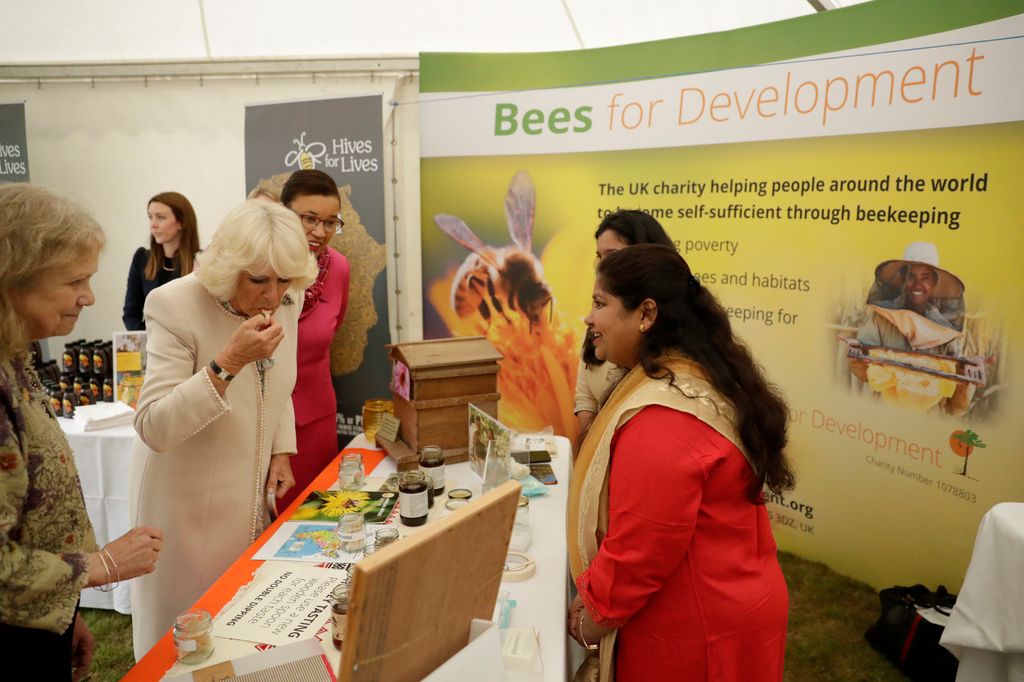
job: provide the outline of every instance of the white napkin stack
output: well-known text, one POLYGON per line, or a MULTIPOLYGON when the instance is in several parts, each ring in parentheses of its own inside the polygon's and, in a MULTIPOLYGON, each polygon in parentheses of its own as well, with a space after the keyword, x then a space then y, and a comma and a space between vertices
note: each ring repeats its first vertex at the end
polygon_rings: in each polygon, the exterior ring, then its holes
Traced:
POLYGON ((75 422, 81 426, 82 430, 86 432, 116 427, 126 425, 131 425, 133 422, 135 410, 125 403, 119 401, 112 403, 103 402, 90 405, 79 406, 75 408, 74 417, 75 422))

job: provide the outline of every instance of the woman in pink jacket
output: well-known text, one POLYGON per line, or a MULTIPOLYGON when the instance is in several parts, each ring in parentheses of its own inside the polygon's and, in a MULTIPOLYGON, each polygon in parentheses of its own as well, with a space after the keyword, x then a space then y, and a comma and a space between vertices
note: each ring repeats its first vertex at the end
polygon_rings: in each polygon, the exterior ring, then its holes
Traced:
POLYGON ((327 244, 336 235, 341 234, 343 223, 340 217, 340 199, 337 185, 330 176, 319 170, 300 170, 293 173, 282 189, 281 202, 299 216, 307 237, 310 249, 317 260, 319 272, 313 284, 306 289, 298 327, 297 376, 292 398, 294 405, 298 454, 291 459, 292 471, 296 482, 290 493, 277 502, 278 509, 283 510, 337 454, 336 401, 330 370, 330 347, 336 331, 344 319, 348 301, 350 272, 347 258, 327 244))

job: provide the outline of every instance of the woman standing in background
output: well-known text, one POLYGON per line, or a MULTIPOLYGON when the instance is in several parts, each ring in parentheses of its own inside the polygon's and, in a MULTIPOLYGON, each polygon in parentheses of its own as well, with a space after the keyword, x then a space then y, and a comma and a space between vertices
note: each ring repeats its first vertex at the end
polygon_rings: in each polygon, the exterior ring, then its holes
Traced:
MULTIPOLYGON (((582 444, 600 406, 607 397, 608 390, 625 372, 612 363, 597 359, 589 330, 584 340, 577 377, 574 405, 578 426, 577 448, 582 444)), ((638 210, 623 209, 606 214, 595 232, 596 254, 598 265, 608 255, 629 246, 639 244, 656 244, 676 248, 674 243, 657 220, 648 214, 638 210)))
POLYGON ((148 216, 150 224, 150 249, 140 247, 134 254, 129 273, 123 311, 123 321, 126 329, 130 331, 145 330, 143 309, 146 298, 155 288, 192 272, 199 243, 197 220, 194 210, 187 198, 176 192, 163 192, 151 198, 148 203, 148 216))
POLYGON ((339 216, 341 205, 338 189, 333 179, 324 172, 316 170, 299 170, 291 175, 281 192, 281 202, 298 215, 307 237, 309 248, 318 265, 317 279, 304 293, 303 306, 298 325, 297 378, 292 396, 295 412, 297 454, 291 461, 296 486, 279 501, 279 509, 285 508, 330 462, 337 454, 336 400, 330 370, 330 350, 333 339, 344 318, 348 302, 350 273, 348 259, 328 245, 331 239, 340 233, 344 223, 339 216))

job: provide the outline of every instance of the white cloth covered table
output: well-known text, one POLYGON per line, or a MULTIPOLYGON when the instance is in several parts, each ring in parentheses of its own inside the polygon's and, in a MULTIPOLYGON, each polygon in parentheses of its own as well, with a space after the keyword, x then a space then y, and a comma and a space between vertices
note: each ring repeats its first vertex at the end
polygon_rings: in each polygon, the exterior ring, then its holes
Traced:
MULTIPOLYGON (((579 646, 567 636, 566 623, 568 608, 568 565, 565 516, 571 466, 571 444, 565 437, 556 437, 557 455, 550 462, 559 484, 547 487, 547 495, 530 498, 530 521, 532 529, 532 542, 527 552, 536 562, 536 574, 522 582, 502 582, 500 588, 518 603, 512 613, 510 627, 535 627, 538 633, 538 641, 543 667, 543 673, 531 674, 506 672, 506 682, 534 681, 559 682, 572 678, 567 653, 568 645, 579 646)), ((442 505, 448 492, 453 486, 471 489, 475 498, 481 494, 481 479, 471 472, 467 462, 446 467, 448 487, 442 497, 442 505)), ((372 472, 373 477, 384 477, 396 471, 394 459, 386 458, 372 472)), ((354 447, 369 447, 365 437, 360 435, 350 445, 354 447)), ((430 518, 443 515, 442 506, 436 503, 430 518)))
MULTIPOLYGON (((95 532, 96 539, 100 547, 131 529, 128 503, 130 462, 132 447, 136 435, 133 426, 122 426, 99 431, 83 432, 82 425, 71 419, 60 418, 59 421, 74 455, 82 485, 87 511, 95 532)), ((131 614, 130 591, 126 582, 112 591, 104 593, 94 589, 82 590, 81 607, 112 609, 125 614, 131 614)))
POLYGON ((959 660, 957 680, 961 682, 1024 682, 1024 503, 1002 503, 995 506, 982 518, 964 583, 940 643, 955 654, 959 660))

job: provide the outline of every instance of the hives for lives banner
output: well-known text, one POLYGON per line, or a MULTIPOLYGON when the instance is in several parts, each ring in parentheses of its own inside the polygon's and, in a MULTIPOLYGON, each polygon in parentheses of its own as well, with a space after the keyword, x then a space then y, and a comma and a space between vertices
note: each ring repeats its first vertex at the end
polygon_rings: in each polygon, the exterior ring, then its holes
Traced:
POLYGON ((573 434, 572 390, 593 280, 594 230, 606 211, 637 207, 658 217, 701 279, 727 307, 735 328, 786 395, 793 414, 789 452, 800 478, 794 491, 767 499, 780 545, 878 586, 919 582, 960 586, 981 515, 996 502, 1024 499, 1024 399, 1020 374, 1024 310, 1018 301, 1024 185, 1024 95, 1019 85, 1019 65, 1024 62, 1024 14, 1018 1, 879 0, 856 7, 732 32, 582 52, 521 55, 423 54, 421 111, 424 314, 427 337, 485 332, 503 353, 500 417, 514 426, 573 434), (554 303, 530 307, 549 292, 554 303))
POLYGON ((0 103, 0 183, 29 182, 29 173, 26 132, 25 109, 25 102, 15 102, 13 103, 0 103))
POLYGON ((322 170, 333 178, 339 187, 343 233, 331 239, 330 245, 347 257, 350 269, 349 299, 344 321, 331 346, 331 371, 336 395, 339 446, 362 432, 361 410, 364 400, 388 395, 389 365, 384 346, 391 340, 388 330, 388 302, 384 272, 385 264, 382 98, 381 94, 274 103, 245 107, 246 192, 265 186, 278 194, 292 172, 301 168, 322 170))

